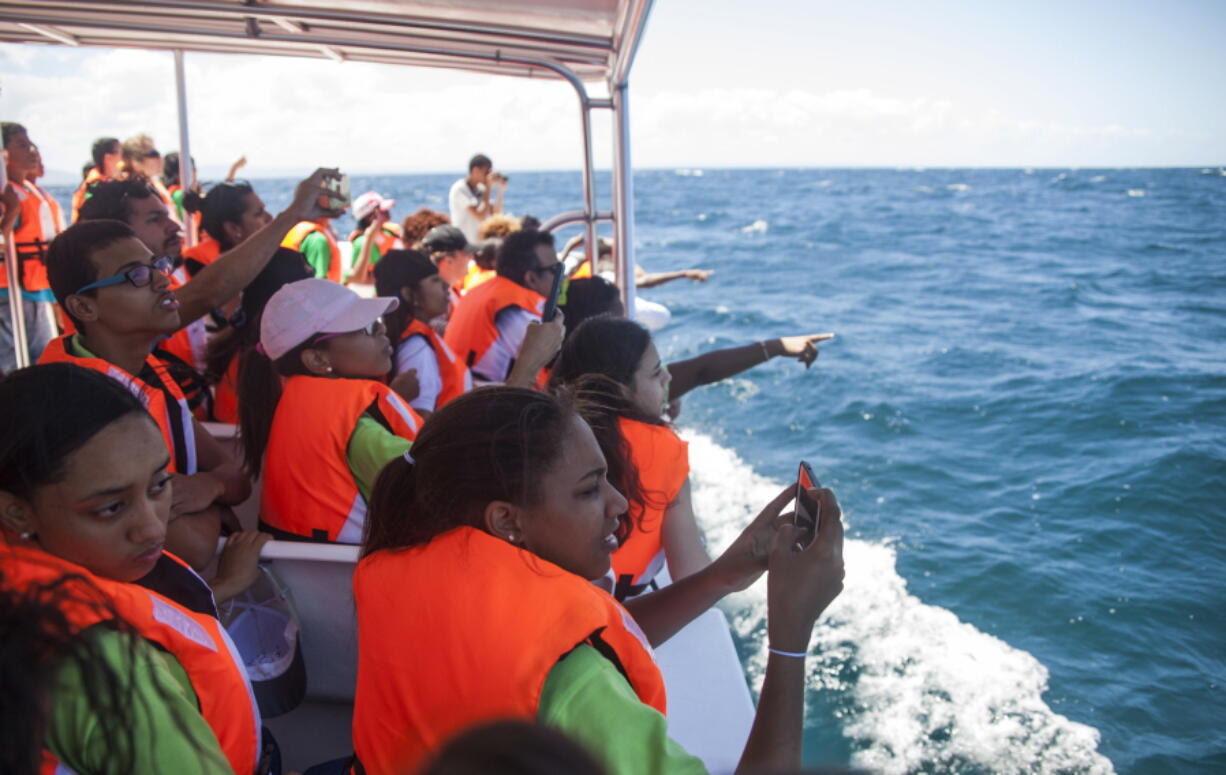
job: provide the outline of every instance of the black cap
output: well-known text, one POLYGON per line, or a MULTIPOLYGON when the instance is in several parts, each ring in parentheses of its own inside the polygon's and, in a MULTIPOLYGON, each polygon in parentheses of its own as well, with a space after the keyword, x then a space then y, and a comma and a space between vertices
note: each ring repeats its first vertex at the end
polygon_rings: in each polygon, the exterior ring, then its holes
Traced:
POLYGON ((444 224, 435 227, 426 234, 421 243, 424 250, 430 253, 446 253, 454 251, 472 251, 463 232, 454 225, 444 224))

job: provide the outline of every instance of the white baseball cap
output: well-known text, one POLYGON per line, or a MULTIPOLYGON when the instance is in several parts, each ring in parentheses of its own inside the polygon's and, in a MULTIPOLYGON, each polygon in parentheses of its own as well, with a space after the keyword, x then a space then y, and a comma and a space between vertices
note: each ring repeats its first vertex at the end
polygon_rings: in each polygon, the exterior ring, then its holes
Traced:
POLYGON ((284 285, 269 299, 262 315, 260 327, 260 345, 266 356, 274 361, 319 333, 345 333, 362 329, 386 313, 396 309, 399 303, 396 297, 378 297, 367 300, 345 286, 325 279, 309 278, 284 285))

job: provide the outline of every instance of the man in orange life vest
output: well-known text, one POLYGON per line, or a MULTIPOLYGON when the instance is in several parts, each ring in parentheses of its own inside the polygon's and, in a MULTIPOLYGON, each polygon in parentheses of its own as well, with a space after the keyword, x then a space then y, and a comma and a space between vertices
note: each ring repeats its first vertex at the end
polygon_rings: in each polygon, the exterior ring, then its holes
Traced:
POLYGON ((72 197, 71 221, 76 222, 79 211, 86 198, 88 187, 97 182, 116 179, 119 173, 122 156, 120 141, 112 136, 96 139, 91 150, 93 166, 86 170, 84 178, 72 197))
MULTIPOLYGON (((38 171, 41 160, 23 125, 4 121, 0 126, 7 159, 6 165, 7 183, 4 187, 6 206, 4 225, 11 225, 19 262, 19 275, 27 338, 27 346, 31 362, 36 359, 55 333, 51 303, 55 301, 48 284, 44 259, 47 247, 58 231, 52 207, 38 192, 25 185, 26 180, 38 171)), ((7 372, 16 367, 16 351, 12 331, 7 272, 0 253, 0 370, 7 372)))
POLYGON ((223 519, 234 520, 226 506, 242 502, 250 495, 250 483, 237 464, 191 415, 183 395, 162 364, 149 353, 157 340, 179 327, 179 303, 169 288, 170 260, 164 257, 155 258, 130 227, 119 221, 101 220, 78 222, 57 237, 48 250, 47 270, 55 296, 79 332, 55 339, 44 352, 39 362, 70 362, 108 374, 140 398, 160 428, 171 457, 174 480, 171 522, 167 531, 166 547, 199 570, 208 564, 214 554, 223 519))
POLYGON ((471 290, 452 311, 445 336, 446 344, 470 367, 476 384, 505 383, 530 322, 541 319, 545 298, 551 288, 555 272, 563 270, 555 252, 553 236, 547 232, 527 230, 508 235, 499 249, 496 266, 497 276, 471 290))
MULTIPOLYGON (((175 267, 179 277, 172 279, 173 290, 179 302, 180 332, 174 333, 162 347, 198 371, 203 371, 205 345, 204 316, 237 295, 262 270, 276 250, 280 240, 293 225, 304 218, 331 217, 336 213, 320 207, 319 192, 324 191, 323 182, 334 171, 320 169, 299 184, 289 207, 265 226, 203 268, 189 280, 179 266, 175 267)), ((144 245, 156 256, 169 256, 178 266, 182 247, 181 226, 170 217, 168 209, 157 193, 142 181, 113 181, 95 185, 81 212, 81 220, 111 219, 122 221, 130 226, 144 245)))

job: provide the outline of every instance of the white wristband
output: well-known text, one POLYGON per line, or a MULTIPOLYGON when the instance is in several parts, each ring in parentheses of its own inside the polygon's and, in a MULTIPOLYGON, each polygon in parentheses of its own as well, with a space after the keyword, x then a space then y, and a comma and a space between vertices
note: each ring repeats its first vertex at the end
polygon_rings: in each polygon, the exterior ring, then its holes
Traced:
POLYGON ((768 651, 772 654, 788 657, 803 659, 807 657, 807 652, 794 652, 779 650, 774 648, 768 647, 768 651))

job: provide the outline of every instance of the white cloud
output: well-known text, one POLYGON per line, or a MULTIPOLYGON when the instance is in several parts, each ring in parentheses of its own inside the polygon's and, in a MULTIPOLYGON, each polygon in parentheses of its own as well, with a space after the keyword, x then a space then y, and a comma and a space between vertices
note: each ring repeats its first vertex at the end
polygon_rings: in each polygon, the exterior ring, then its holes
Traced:
POLYGON ((900 98, 863 89, 819 93, 801 90, 733 89, 713 88, 658 93, 636 104, 636 130, 640 136, 638 161, 649 165, 712 164, 711 159, 727 159, 728 164, 894 165, 1084 164, 1103 153, 1103 141, 1111 142, 1108 152, 1134 152, 1167 135, 1148 128, 1066 123, 1011 117, 997 110, 970 111, 947 99, 931 97, 900 98), (729 149, 735 149, 740 159, 728 157, 729 149))
MULTIPOLYGON (((580 163, 577 100, 568 86, 556 81, 532 81, 419 69, 286 58, 187 55, 187 74, 193 154, 205 171, 222 169, 240 153, 249 156, 249 176, 305 171, 323 163, 357 171, 458 171, 473 152, 486 152, 504 169, 576 169, 580 163)), ((967 107, 938 95, 902 97, 866 89, 819 91, 795 89, 710 87, 634 93, 631 106, 636 166, 915 165, 1091 165, 1198 163, 1170 155, 1211 148, 1220 140, 1115 123, 1070 124, 967 107)), ((93 138, 150 132, 166 152, 178 146, 172 58, 169 53, 120 50, 78 50, 0 45, 4 113, 27 125, 51 168, 71 172, 85 161, 93 138)), ((610 161, 608 114, 597 111, 594 124, 598 166, 610 161)))

